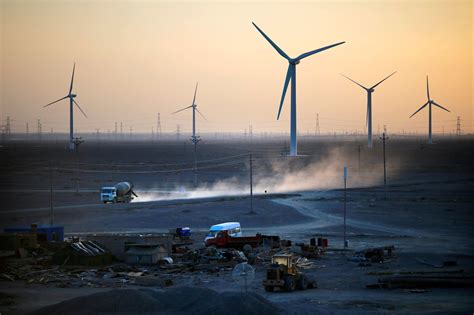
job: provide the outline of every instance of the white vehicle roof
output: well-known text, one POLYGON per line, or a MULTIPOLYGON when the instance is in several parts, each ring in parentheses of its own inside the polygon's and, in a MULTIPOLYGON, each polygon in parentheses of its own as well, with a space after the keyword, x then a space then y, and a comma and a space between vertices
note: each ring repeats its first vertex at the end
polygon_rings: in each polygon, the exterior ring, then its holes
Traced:
POLYGON ((214 231, 229 230, 235 228, 240 228, 240 222, 226 222, 220 224, 214 225, 210 227, 210 231, 214 231))
POLYGON ((109 186, 111 187, 107 186, 105 187, 100 188, 103 189, 115 189, 115 187, 113 186, 109 186))

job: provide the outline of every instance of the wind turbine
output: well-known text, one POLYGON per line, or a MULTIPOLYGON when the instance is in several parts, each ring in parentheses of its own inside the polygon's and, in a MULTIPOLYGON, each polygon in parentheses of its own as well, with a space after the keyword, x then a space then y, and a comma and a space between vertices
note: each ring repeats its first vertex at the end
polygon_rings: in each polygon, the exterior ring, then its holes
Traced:
POLYGON ((171 114, 175 114, 179 112, 183 111, 187 109, 192 108, 192 135, 190 140, 194 145, 194 171, 195 175, 194 177, 194 181, 195 187, 197 184, 197 157, 196 153, 197 147, 197 143, 201 140, 199 136, 196 136, 196 112, 200 114, 204 119, 206 119, 202 113, 197 109, 197 104, 195 103, 198 85, 198 83, 196 83, 195 91, 192 103, 193 104, 189 106, 174 112, 171 114))
POLYGON ((376 87, 384 81, 396 73, 396 71, 391 74, 380 81, 376 84, 369 88, 366 87, 362 85, 348 77, 343 74, 340 74, 349 80, 356 84, 362 88, 367 91, 367 108, 366 121, 366 125, 368 128, 368 147, 372 149, 372 94, 374 91, 375 87, 376 87))
POLYGON ((432 105, 434 105, 448 112, 450 112, 449 110, 440 105, 433 101, 430 97, 428 76, 426 77, 427 97, 428 101, 423 105, 414 113, 408 118, 412 117, 424 108, 424 107, 429 106, 429 120, 428 124, 429 138, 429 144, 432 144, 432 105))
POLYGON ((290 127, 290 156, 297 156, 297 138, 296 105, 296 65, 300 63, 301 60, 312 55, 333 47, 337 46, 346 42, 341 42, 304 53, 295 58, 291 58, 272 41, 256 24, 252 22, 252 23, 261 34, 273 47, 279 54, 287 60, 289 64, 284 85, 281 99, 277 117, 277 121, 279 119, 282 107, 285 97, 289 82, 291 81, 291 104, 290 127))
POLYGON ((195 148, 197 143, 201 140, 199 136, 196 136, 196 112, 200 114, 204 119, 206 119, 202 113, 197 109, 197 104, 195 103, 198 85, 198 83, 196 83, 195 91, 193 99, 192 105, 189 106, 174 112, 171 114, 175 114, 179 112, 183 111, 187 109, 192 108, 192 135, 191 140, 194 144, 195 148))
POLYGON ((74 99, 77 95, 72 92, 73 86, 75 67, 75 63, 74 63, 71 81, 70 83, 70 87, 69 91, 67 95, 59 99, 48 104, 42 107, 46 107, 56 103, 62 100, 69 98, 70 108, 70 135, 69 146, 70 150, 75 148, 74 135, 74 131, 73 127, 74 127, 73 111, 74 103, 86 118, 88 117, 79 105, 74 99))

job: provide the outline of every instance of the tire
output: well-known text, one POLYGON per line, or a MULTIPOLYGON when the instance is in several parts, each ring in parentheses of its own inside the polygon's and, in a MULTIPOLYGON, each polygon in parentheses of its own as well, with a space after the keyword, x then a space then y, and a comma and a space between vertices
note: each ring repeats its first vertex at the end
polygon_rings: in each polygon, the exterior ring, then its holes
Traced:
POLYGON ((264 288, 266 292, 274 292, 274 287, 272 286, 265 286, 264 288))
POLYGON ((243 249, 243 252, 246 253, 250 253, 252 250, 253 249, 251 245, 249 244, 245 244, 242 249, 243 249))
POLYGON ((289 275, 286 275, 284 279, 284 290, 287 292, 292 292, 295 290, 296 286, 296 282, 293 276, 289 275))
POLYGON ((301 275, 298 281, 297 286, 299 290, 306 290, 308 287, 308 279, 305 277, 307 276, 301 275))

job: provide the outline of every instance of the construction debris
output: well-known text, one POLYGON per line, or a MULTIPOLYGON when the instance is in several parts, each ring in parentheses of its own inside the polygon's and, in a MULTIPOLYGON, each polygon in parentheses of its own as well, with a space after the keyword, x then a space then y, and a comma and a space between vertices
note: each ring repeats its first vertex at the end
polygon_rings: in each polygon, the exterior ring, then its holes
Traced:
MULTIPOLYGON (((361 263, 362 262, 371 262, 382 263, 388 259, 392 258, 395 247, 392 245, 390 246, 379 247, 373 248, 369 248, 362 251, 356 252, 354 256, 353 256, 348 260, 361 263)), ((366 264, 362 265, 369 266, 371 265, 366 264)))
POLYGON ((395 289, 397 288, 410 289, 445 288, 474 288, 474 277, 460 276, 393 276, 379 279, 377 284, 368 285, 367 288, 380 288, 395 289))
POLYGON ((57 251, 53 256, 53 263, 60 265, 74 265, 93 266, 106 265, 112 263, 112 255, 105 247, 98 243, 93 241, 81 241, 77 242, 70 243, 57 251))

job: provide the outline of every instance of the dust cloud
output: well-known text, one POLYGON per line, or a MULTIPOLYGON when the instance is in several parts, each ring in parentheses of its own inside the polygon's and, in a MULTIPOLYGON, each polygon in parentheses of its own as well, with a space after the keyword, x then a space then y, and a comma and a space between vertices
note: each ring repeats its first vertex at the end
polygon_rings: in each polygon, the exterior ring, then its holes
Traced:
MULTIPOLYGON (((353 160, 341 147, 332 150, 317 160, 311 159, 311 156, 294 158, 290 157, 276 160, 266 159, 256 160, 253 175, 253 194, 256 195, 328 190, 342 188, 344 183, 343 178, 343 169, 347 162, 353 160)), ((181 199, 193 199, 226 196, 246 196, 250 194, 250 182, 248 176, 242 177, 235 176, 207 184, 200 184, 197 188, 191 187, 178 186, 173 190, 166 192, 142 192, 135 202, 142 202, 181 199)), ((348 188, 366 187, 380 184, 383 180, 381 172, 368 172, 360 173, 357 168, 349 166, 349 177, 347 183, 348 188)), ((380 169, 381 165, 370 165, 371 169, 380 169)), ((248 172, 248 164, 246 167, 248 172)))

